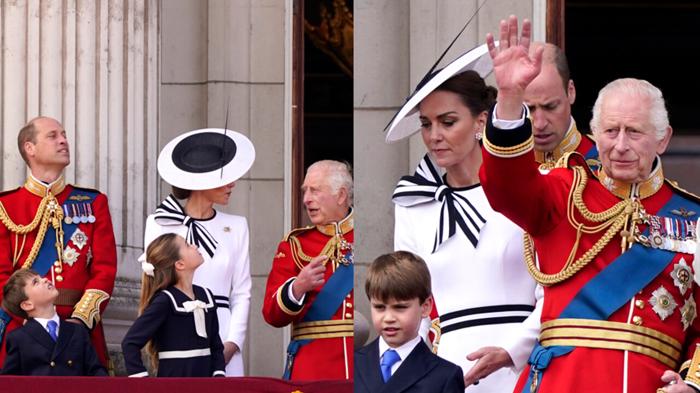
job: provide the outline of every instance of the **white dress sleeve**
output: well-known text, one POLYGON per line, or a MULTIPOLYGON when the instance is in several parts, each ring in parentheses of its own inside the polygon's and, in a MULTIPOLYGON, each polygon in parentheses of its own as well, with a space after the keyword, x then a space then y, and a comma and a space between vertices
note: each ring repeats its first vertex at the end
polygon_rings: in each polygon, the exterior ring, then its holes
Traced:
POLYGON ((148 246, 153 240, 159 236, 164 233, 162 226, 156 223, 153 215, 149 215, 147 218, 144 233, 144 252, 146 251, 148 246))
POLYGON ((538 284, 535 288, 535 297, 536 301, 535 308, 531 314, 522 322, 518 330, 519 334, 504 338, 503 347, 509 354, 514 364, 512 368, 516 373, 523 369, 536 342, 540 333, 541 317, 544 300, 544 294, 543 287, 538 284))
MULTIPOLYGON (((395 220, 394 227, 394 251, 408 251, 418 255, 418 251, 413 240, 414 230, 410 218, 410 208, 405 207, 395 204, 394 216, 395 220)), ((428 316, 421 320, 421 323, 419 329, 419 334, 425 342, 429 342, 428 336, 431 325, 431 320, 428 316)))
POLYGON ((236 230, 238 234, 236 243, 231 252, 231 261, 234 265, 234 270, 229 299, 230 303, 231 316, 229 324, 228 335, 224 341, 234 342, 242 351, 246 336, 250 303, 251 283, 249 249, 249 231, 246 218, 240 217, 240 221, 237 226, 236 230))
POLYGON ((404 207, 399 205, 395 205, 394 214, 394 250, 397 251, 401 250, 408 251, 418 254, 413 237, 415 228, 413 228, 410 218, 410 208, 404 207))

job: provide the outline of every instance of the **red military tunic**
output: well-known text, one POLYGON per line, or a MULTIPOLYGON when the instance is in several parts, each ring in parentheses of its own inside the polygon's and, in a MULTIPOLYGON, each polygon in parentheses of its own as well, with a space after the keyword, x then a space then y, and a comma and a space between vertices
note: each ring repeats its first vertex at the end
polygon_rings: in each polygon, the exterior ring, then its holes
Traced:
MULTIPOLYGON (((117 269, 115 240, 106 196, 95 190, 77 188, 71 185, 66 185, 62 176, 48 187, 30 176, 23 187, 0 194, 0 198, 5 214, 0 213, 4 223, 0 227, 0 286, 4 285, 13 271, 34 264, 27 262, 41 225, 26 235, 16 235, 7 225, 7 219, 17 225, 28 225, 37 216, 37 211, 49 188, 56 199, 63 215, 82 217, 94 216, 93 222, 79 223, 70 238, 65 237, 61 267, 57 261, 45 276, 53 281, 60 294, 55 302, 58 315, 63 319, 72 318, 81 320, 91 331, 91 340, 102 363, 108 368, 109 361, 105 339, 100 317, 106 306, 113 289, 117 269), (89 195, 97 195, 93 200, 89 195)), ((20 326, 24 322, 14 315, 4 334, 20 326)), ((0 353, 0 367, 4 360, 5 346, 4 341, 0 353)), ((47 233, 43 241, 55 243, 56 239, 47 233)), ((51 260, 57 260, 56 248, 52 248, 51 260)), ((67 223, 61 219, 61 228, 68 228, 67 223)))
POLYGON ((294 279, 310 259, 323 253, 330 256, 326 263, 325 282, 332 276, 339 262, 337 254, 333 255, 336 245, 342 247, 340 243, 343 239, 351 245, 354 241, 353 218, 351 213, 340 222, 321 226, 302 228, 291 231, 279 245, 267 282, 263 310, 263 316, 268 323, 276 327, 282 327, 292 323, 292 340, 313 337, 313 341, 301 347, 294 359, 290 380, 352 379, 353 373, 353 317, 354 305, 353 290, 348 294, 329 321, 318 321, 316 326, 302 320, 315 300, 321 288, 317 288, 306 293, 301 307, 295 304, 289 296, 289 288, 294 279), (338 230, 339 236, 335 235, 338 230))
MULTIPOLYGON (((677 368, 692 357, 699 337, 700 323, 696 317, 695 303, 700 297, 700 292, 692 279, 693 248, 685 247, 670 254, 671 262, 657 275, 600 324, 606 329, 599 329, 590 319, 578 319, 562 330, 560 315, 584 286, 622 254, 619 230, 594 258, 579 271, 563 281, 544 287, 545 292, 540 340, 543 344, 555 337, 562 340, 557 345, 568 345, 575 348, 569 353, 553 358, 539 379, 539 393, 556 392, 652 392, 665 384, 659 379, 665 370, 677 368), (592 331, 592 340, 581 339, 592 331), (629 330, 635 334, 625 335, 629 330)), ((570 197, 575 171, 572 166, 586 167, 581 157, 571 157, 568 168, 557 168, 544 175, 528 164, 533 158, 530 125, 526 120, 526 124, 514 130, 503 131, 495 129, 489 121, 484 146, 484 159, 480 174, 482 184, 492 206, 527 231, 533 238, 541 272, 552 275, 563 270, 576 239, 577 231, 571 224, 572 219, 589 226, 595 224, 582 215, 570 197)), ((590 176, 582 192, 582 201, 591 212, 598 213, 607 210, 633 193, 638 195, 646 214, 654 216, 674 196, 693 206, 698 206, 698 200, 664 182, 661 164, 658 160, 649 180, 635 185, 619 183, 599 172, 600 180, 590 176)), ((593 249, 606 230, 595 233, 582 233, 572 261, 576 261, 586 252, 593 249)), ((530 370, 526 369, 521 376, 515 392, 531 391, 528 382, 530 370)), ((700 210, 689 211, 671 206, 678 215, 676 222, 687 221, 689 216, 700 210)), ((609 284, 615 288, 625 288, 628 277, 618 277, 609 284)), ((638 224, 640 232, 648 228, 646 224, 638 224)))

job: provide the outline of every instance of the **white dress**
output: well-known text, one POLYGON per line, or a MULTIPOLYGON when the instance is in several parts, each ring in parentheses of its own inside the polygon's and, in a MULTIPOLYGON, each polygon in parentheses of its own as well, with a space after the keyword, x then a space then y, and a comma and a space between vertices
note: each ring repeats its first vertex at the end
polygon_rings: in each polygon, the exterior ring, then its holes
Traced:
MULTIPOLYGON (((407 250, 419 255, 427 262, 431 276, 431 283, 437 311, 441 318, 441 332, 437 355, 460 366, 465 374, 470 370, 474 363, 466 359, 467 355, 483 346, 496 346, 505 348, 515 363, 513 368, 504 368, 468 388, 466 392, 511 392, 537 338, 539 331, 540 309, 533 311, 536 301, 536 284, 527 271, 523 255, 523 231, 502 215, 491 208, 480 185, 459 189, 452 189, 454 193, 466 199, 486 222, 478 233, 478 242, 476 248, 460 228, 433 252, 443 202, 434 200, 410 206, 395 205, 395 231, 394 244, 395 250, 407 250)), ((428 324, 424 321, 422 333, 426 335, 428 324)), ((472 215, 477 222, 476 214, 472 215)))
MULTIPOLYGON (((226 367, 226 376, 244 376, 244 370, 242 352, 246 334, 250 303, 251 284, 249 254, 249 232, 246 218, 217 211, 212 219, 198 220, 219 244, 212 258, 200 248, 204 260, 203 264, 195 270, 193 284, 211 289, 217 300, 217 312, 221 341, 235 343, 241 350, 234 355, 226 367)), ((157 236, 166 233, 175 233, 185 237, 188 229, 185 225, 160 225, 154 221, 154 215, 150 215, 147 220, 144 238, 145 249, 157 236)))

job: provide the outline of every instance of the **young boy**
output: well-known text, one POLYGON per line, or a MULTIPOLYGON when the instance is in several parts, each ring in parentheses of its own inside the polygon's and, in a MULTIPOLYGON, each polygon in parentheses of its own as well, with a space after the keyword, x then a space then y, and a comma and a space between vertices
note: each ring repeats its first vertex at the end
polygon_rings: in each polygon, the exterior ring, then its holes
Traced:
POLYGON ((99 361, 90 341, 88 331, 81 325, 60 320, 55 311, 54 302, 58 295, 58 291, 51 282, 30 269, 19 269, 12 274, 3 289, 3 307, 10 313, 28 320, 24 326, 14 330, 7 335, 7 354, 1 374, 48 376, 106 376, 107 372, 99 361))
POLYGON ((461 368, 433 354, 421 339, 418 333, 422 318, 429 316, 432 306, 430 275, 426 264, 421 258, 409 252, 398 251, 377 258, 369 268, 365 285, 365 290, 371 304, 371 313, 373 325, 380 337, 368 345, 355 352, 355 366, 354 389, 355 393, 370 392, 395 392, 428 393, 444 392, 464 393, 463 375, 461 368))

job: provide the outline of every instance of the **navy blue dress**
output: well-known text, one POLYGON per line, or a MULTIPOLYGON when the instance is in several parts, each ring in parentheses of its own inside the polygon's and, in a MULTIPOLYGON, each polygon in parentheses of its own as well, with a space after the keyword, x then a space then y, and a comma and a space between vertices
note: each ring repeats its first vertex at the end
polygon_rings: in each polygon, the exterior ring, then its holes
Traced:
POLYGON ((157 293, 143 313, 133 324, 122 341, 122 347, 126 368, 129 376, 148 376, 142 361, 140 349, 145 346, 149 339, 153 339, 159 358, 158 377, 201 377, 224 376, 225 365, 223 353, 223 345, 218 333, 219 329, 215 301, 210 290, 194 285, 193 291, 203 310, 207 339, 197 334, 195 323, 195 312, 188 312, 184 303, 193 300, 178 289, 172 286, 157 293))

